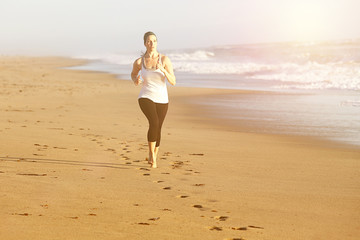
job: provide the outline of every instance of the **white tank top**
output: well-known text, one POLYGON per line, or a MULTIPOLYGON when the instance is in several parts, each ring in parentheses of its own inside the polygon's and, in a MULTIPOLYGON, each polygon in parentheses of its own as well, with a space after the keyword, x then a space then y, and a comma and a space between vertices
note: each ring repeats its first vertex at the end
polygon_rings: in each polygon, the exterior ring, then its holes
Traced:
MULTIPOLYGON (((145 60, 146 59, 142 58, 142 66, 140 75, 143 80, 142 87, 139 94, 138 98, 147 98, 151 100, 156 103, 168 103, 168 94, 167 90, 165 74, 158 69, 147 69, 145 66, 145 60)), ((159 53, 159 63, 161 63, 161 56, 159 53)))

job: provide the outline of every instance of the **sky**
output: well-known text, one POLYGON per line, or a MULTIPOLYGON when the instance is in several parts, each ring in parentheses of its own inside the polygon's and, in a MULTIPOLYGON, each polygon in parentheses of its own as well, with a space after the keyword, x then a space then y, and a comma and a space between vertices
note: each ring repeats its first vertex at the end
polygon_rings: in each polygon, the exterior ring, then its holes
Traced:
POLYGON ((81 54, 104 53, 116 53, 143 50, 143 34, 147 31, 154 31, 158 38, 158 49, 167 49, 199 48, 222 45, 253 43, 296 41, 314 41, 348 39, 360 39, 360 0, 176 0, 125 0, 0 0, 0 55, 58 55, 71 56, 81 54))

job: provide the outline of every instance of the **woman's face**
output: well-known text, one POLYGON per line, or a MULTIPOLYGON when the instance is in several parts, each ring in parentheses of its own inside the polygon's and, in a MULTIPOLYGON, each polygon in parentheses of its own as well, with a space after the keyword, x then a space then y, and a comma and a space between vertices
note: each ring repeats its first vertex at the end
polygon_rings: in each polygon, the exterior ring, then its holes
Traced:
POLYGON ((156 36, 152 35, 151 35, 149 37, 148 35, 146 42, 145 41, 145 46, 149 52, 150 51, 156 50, 157 46, 157 40, 156 36))

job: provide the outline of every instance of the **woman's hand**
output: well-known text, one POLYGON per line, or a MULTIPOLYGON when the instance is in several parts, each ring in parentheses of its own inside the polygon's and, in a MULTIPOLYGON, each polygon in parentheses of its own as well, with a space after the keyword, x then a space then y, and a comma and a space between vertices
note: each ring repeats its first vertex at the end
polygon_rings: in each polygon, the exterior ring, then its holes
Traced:
POLYGON ((165 76, 170 84, 175 85, 176 83, 176 77, 175 77, 171 61, 170 60, 168 57, 164 56, 161 62, 165 63, 164 64, 164 66, 162 63, 158 63, 156 67, 165 74, 165 76))
POLYGON ((135 85, 138 86, 142 82, 140 78, 140 74, 139 73, 141 69, 141 58, 139 58, 134 62, 133 67, 131 74, 131 78, 135 85))
POLYGON ((140 83, 141 84, 142 81, 139 74, 134 81, 134 83, 137 87, 140 83))
POLYGON ((156 66, 156 69, 158 69, 164 73, 165 73, 166 70, 165 69, 163 64, 158 62, 156 66))

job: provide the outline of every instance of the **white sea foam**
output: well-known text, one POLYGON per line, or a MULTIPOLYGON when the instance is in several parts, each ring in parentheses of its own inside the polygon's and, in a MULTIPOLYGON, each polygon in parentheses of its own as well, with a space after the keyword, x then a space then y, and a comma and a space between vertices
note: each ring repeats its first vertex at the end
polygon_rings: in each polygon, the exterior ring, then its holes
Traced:
POLYGON ((214 52, 208 51, 196 50, 198 51, 182 52, 179 51, 175 52, 171 52, 166 55, 173 61, 205 61, 209 60, 215 56, 214 52))
POLYGON ((269 74, 258 74, 250 78, 254 78, 286 82, 275 87, 277 88, 290 88, 313 89, 335 89, 360 90, 360 64, 352 64, 336 63, 328 64, 308 63, 304 65, 292 64, 282 64, 276 72, 269 74), (287 84, 289 83, 296 83, 294 84, 287 84))
POLYGON ((184 62, 174 62, 174 68, 176 71, 197 74, 245 74, 266 71, 270 71, 276 69, 276 66, 268 65, 264 64, 250 63, 252 62, 246 63, 241 63, 207 62, 190 62, 188 61, 184 62))
POLYGON ((280 85, 276 86, 276 88, 292 88, 315 89, 327 89, 331 88, 338 89, 345 89, 360 90, 360 64, 347 64, 341 63, 325 64, 321 64, 314 62, 309 62, 303 65, 293 63, 271 64, 251 63, 253 62, 243 63, 206 62, 197 62, 182 61, 174 63, 175 70, 179 72, 198 74, 233 74, 242 75, 248 78, 263 80, 279 81, 280 85))
MULTIPOLYGON (((172 61, 175 72, 180 73, 191 83, 191 78, 203 75, 216 75, 219 79, 230 76, 237 75, 237 81, 244 79, 272 83, 273 88, 289 89, 289 88, 312 89, 335 89, 360 90, 360 41, 355 41, 296 43, 285 43, 221 46, 203 49, 192 49, 165 51, 164 52, 172 61)), ((77 57, 104 62, 128 67, 130 72, 132 62, 141 55, 139 54, 108 54, 81 56, 77 57)))

